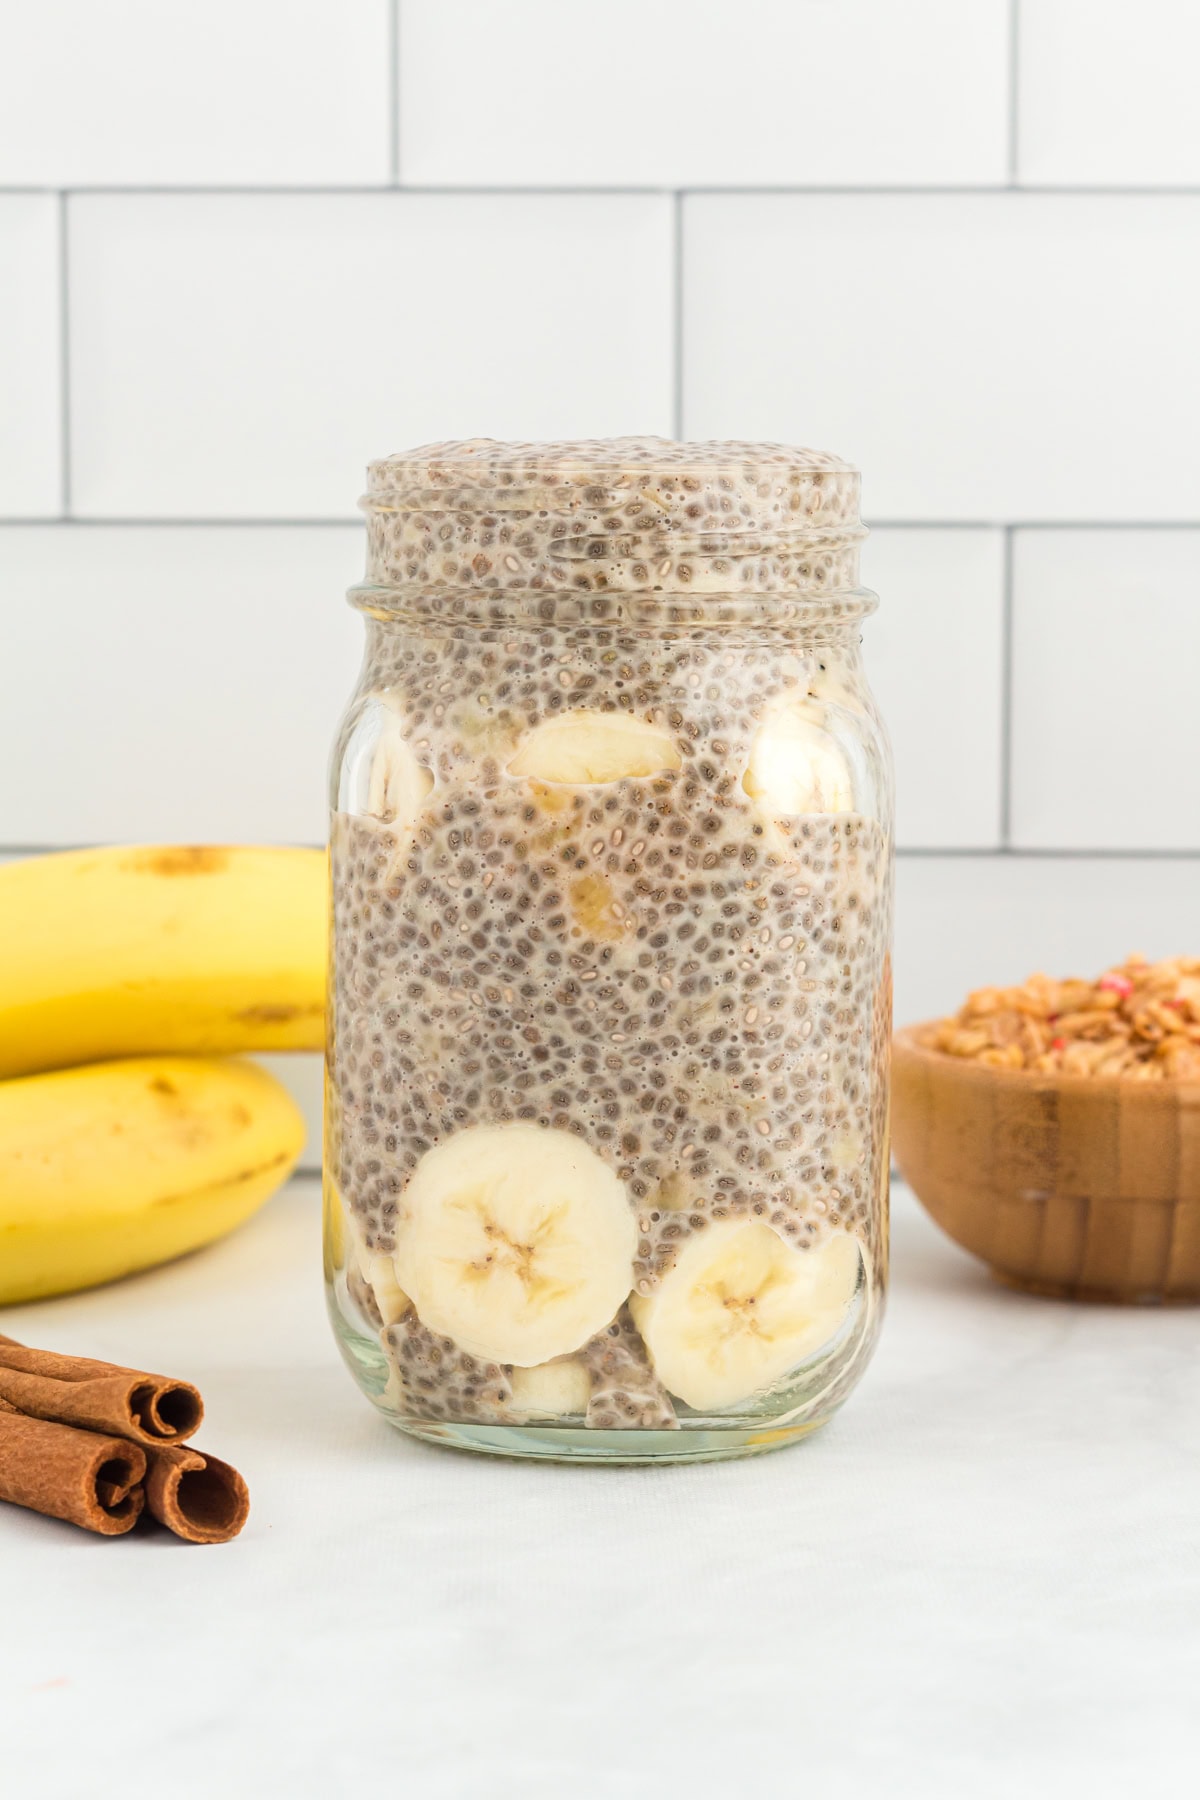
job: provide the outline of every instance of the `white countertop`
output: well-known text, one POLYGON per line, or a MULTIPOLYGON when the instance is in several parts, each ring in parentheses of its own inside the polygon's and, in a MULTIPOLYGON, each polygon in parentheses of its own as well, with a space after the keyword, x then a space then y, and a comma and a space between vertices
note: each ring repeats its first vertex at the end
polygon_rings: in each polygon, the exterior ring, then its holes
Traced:
POLYGON ((466 1457, 405 1440, 374 1415, 341 1365, 322 1311, 316 1182, 296 1181, 244 1230, 210 1250, 120 1286, 0 1314, 0 1328, 22 1340, 178 1374, 201 1385, 209 1415, 199 1441, 247 1473, 254 1509, 244 1536, 224 1548, 188 1547, 163 1534, 106 1540, 0 1506, 0 1785, 10 1800, 71 1800, 143 1790, 168 1800, 375 1793, 432 1800, 638 1800, 685 1795, 954 1800, 1191 1791, 1200 1738, 1200 1314, 1090 1309, 1003 1292, 898 1195, 889 1320, 864 1384, 832 1426, 801 1445, 748 1462, 651 1470, 561 1468, 466 1457))

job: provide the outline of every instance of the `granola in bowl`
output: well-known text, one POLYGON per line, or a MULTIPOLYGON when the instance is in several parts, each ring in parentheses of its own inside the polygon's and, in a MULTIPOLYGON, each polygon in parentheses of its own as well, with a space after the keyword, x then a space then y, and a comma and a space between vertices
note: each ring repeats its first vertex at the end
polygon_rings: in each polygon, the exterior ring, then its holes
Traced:
POLYGON ((987 1066, 1057 1074, 1112 1077, 1149 1081, 1200 1078, 1200 958, 1178 957, 1152 963, 1136 953, 1094 980, 1071 978, 1058 981, 1039 972, 1018 986, 981 988, 972 993, 957 1014, 935 1022, 922 1034, 925 1046, 987 1066))

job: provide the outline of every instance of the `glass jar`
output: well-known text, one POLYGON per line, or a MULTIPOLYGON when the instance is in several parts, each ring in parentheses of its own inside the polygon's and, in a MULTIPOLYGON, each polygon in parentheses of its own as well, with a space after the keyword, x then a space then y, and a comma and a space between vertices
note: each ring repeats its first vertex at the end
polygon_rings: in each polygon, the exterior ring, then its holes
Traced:
POLYGON ((857 585, 859 474, 830 454, 765 445, 649 439, 554 444, 442 443, 370 467, 367 578, 350 596, 366 618, 367 654, 334 754, 331 856, 333 938, 326 1116, 326 1273, 334 1330, 359 1384, 392 1423, 422 1438, 498 1453, 597 1461, 704 1460, 784 1444, 826 1421, 861 1375, 881 1321, 887 1254, 892 808, 888 744, 860 665, 860 627, 875 598, 857 585))

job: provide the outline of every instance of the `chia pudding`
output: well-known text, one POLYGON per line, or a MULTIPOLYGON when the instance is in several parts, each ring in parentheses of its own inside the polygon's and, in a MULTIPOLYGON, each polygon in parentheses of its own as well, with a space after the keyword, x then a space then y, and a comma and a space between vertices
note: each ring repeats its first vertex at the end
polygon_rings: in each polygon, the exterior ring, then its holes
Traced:
POLYGON ((367 655, 335 755, 331 859, 333 930, 326 1153, 327 1272, 336 1330, 362 1384, 394 1422, 420 1434, 512 1453, 622 1458, 729 1455, 797 1435, 826 1419, 860 1374, 879 1322, 886 1271, 888 1051, 890 1038, 891 796, 888 745, 860 665, 860 625, 874 598, 857 587, 858 474, 831 455, 776 446, 628 439, 567 444, 444 443, 376 464, 369 471, 367 581, 351 595, 367 619, 367 655))

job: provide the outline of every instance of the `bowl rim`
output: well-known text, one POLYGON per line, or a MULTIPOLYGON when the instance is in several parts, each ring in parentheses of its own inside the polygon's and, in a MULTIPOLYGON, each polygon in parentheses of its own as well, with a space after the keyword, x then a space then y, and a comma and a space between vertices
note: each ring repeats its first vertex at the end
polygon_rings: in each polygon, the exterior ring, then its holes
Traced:
POLYGON ((945 1018, 939 1017, 902 1026, 893 1033, 893 1048, 948 1073, 952 1071, 965 1080, 1006 1082, 1015 1086, 1070 1089, 1098 1093, 1132 1092, 1183 1096, 1200 1105, 1200 1078, 1170 1077, 1154 1081, 1145 1081, 1123 1075, 1095 1075, 1007 1067, 980 1063, 975 1058, 959 1057, 921 1041, 920 1035, 943 1023, 945 1018))

